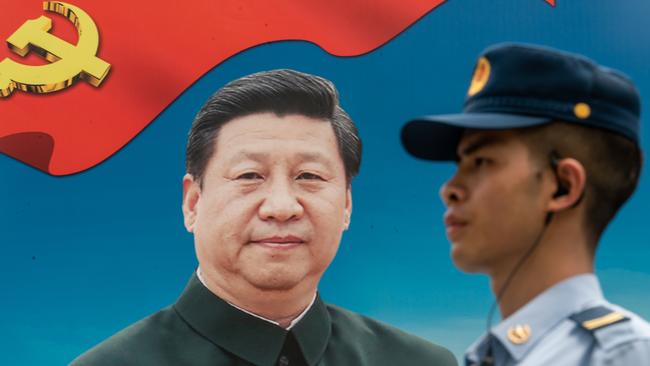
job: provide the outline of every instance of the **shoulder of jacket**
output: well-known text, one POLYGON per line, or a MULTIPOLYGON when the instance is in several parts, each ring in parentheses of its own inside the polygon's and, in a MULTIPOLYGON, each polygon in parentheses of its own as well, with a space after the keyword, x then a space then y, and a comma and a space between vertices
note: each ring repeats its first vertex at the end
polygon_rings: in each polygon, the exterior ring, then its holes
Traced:
POLYGON ((144 345, 163 337, 165 332, 165 323, 169 322, 168 318, 176 316, 173 310, 169 307, 157 312, 130 325, 88 350, 71 362, 70 366, 101 365, 129 365, 133 364, 133 355, 141 351, 144 345))
POLYGON ((360 335, 369 336, 393 336, 419 339, 417 336, 409 334, 395 327, 380 321, 371 318, 331 304, 327 304, 328 311, 332 320, 333 326, 338 326, 345 329, 349 332, 360 335))
POLYGON ((624 344, 641 340, 650 340, 650 325, 644 320, 637 315, 615 305, 608 304, 606 305, 601 305, 586 309, 570 316, 570 319, 576 322, 577 326, 583 330, 589 333, 597 340, 598 346, 604 350, 609 350, 624 344))
POLYGON ((435 361, 440 365, 456 365, 457 363, 454 355, 447 349, 415 335, 411 334, 385 323, 331 304, 326 304, 332 321, 332 328, 337 329, 351 338, 358 345, 370 349, 385 351, 412 357, 413 359, 435 361))

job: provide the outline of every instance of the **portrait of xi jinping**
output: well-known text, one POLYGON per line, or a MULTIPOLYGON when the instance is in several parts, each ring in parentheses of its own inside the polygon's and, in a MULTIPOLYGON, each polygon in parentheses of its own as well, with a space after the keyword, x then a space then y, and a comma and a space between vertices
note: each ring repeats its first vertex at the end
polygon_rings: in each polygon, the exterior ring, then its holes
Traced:
POLYGON ((324 302, 317 290, 320 279, 336 255, 343 232, 349 227, 352 208, 351 180, 358 173, 361 160, 361 142, 356 126, 340 105, 338 93, 333 83, 321 77, 290 70, 272 70, 245 76, 226 84, 210 97, 195 117, 190 130, 186 150, 186 173, 182 180, 182 210, 185 229, 193 235, 198 266, 176 303, 130 326, 78 357, 71 365, 309 365, 397 365, 408 357, 410 365, 456 365, 454 357, 448 350, 388 325, 324 302))

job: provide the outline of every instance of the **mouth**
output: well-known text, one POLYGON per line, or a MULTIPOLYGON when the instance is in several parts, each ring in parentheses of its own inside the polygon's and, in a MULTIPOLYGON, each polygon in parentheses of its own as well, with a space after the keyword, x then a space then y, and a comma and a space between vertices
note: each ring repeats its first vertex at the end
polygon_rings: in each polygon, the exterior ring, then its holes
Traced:
POLYGON ((447 237, 452 241, 459 236, 463 229, 468 226, 468 221, 459 217, 459 216, 449 213, 444 214, 444 225, 445 223, 447 237))
POLYGON ((290 235, 284 236, 273 236, 261 238, 254 240, 250 241, 250 244, 256 245, 267 248, 272 249, 286 250, 291 249, 297 247, 306 243, 304 239, 298 236, 290 235))

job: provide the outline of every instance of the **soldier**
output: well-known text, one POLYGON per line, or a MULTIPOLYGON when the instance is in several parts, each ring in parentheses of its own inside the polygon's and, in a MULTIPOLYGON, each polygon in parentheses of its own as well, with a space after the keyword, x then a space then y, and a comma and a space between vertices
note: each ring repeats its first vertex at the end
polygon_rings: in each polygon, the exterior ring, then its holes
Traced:
POLYGON ((210 97, 196 117, 190 132, 186 153, 187 173, 183 180, 183 210, 185 227, 193 234, 199 267, 176 303, 125 329, 78 358, 72 365, 156 365, 253 365, 260 366, 369 365, 456 365, 455 357, 445 349, 381 323, 323 302, 316 290, 320 279, 336 254, 342 234, 348 228, 352 208, 351 181, 358 171, 361 158, 361 142, 354 124, 339 104, 338 94, 333 84, 322 78, 290 70, 276 70, 247 76, 229 83, 210 97))
POLYGON ((447 209, 444 218, 453 261, 462 271, 487 273, 503 319, 468 348, 465 359, 467 365, 650 365, 650 325, 638 316, 609 302, 604 298, 593 270, 594 255, 602 232, 636 187, 641 167, 641 153, 639 143, 640 96, 629 78, 618 72, 598 65, 584 57, 538 46, 502 43, 485 50, 477 62, 462 114, 427 116, 409 122, 402 130, 402 140, 407 151, 419 158, 438 161, 456 160, 457 172, 441 187, 440 194, 447 209))

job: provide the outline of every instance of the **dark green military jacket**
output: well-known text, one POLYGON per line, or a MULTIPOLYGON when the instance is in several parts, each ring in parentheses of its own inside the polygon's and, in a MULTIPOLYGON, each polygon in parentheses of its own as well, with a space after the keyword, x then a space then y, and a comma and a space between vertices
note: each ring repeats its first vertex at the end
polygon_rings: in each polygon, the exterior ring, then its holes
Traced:
POLYGON ((362 316, 325 303, 318 297, 308 312, 290 331, 236 309, 209 291, 194 275, 176 303, 126 328, 82 355, 72 362, 72 366, 127 366, 131 365, 146 366, 188 365, 203 366, 240 365, 277 366, 336 366, 357 365, 380 366, 457 365, 454 356, 447 350, 392 327, 362 316))

